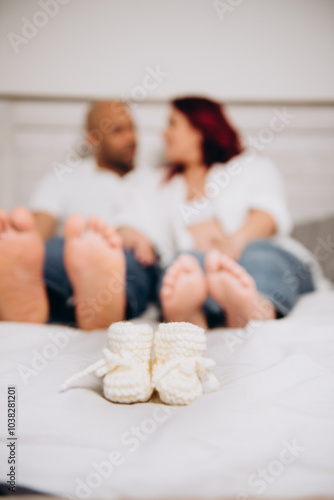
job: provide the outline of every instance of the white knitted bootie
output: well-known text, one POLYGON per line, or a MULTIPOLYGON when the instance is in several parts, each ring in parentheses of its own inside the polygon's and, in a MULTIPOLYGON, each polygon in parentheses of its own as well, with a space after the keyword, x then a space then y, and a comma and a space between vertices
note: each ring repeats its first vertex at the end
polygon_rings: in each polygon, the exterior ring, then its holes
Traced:
POLYGON ((208 379, 208 391, 218 389, 219 385, 217 378, 207 369, 215 364, 213 359, 201 357, 206 349, 206 335, 203 329, 192 324, 183 322, 179 323, 175 322, 173 323, 163 323, 159 325, 159 330, 155 333, 154 342, 155 358, 153 362, 152 371, 152 385, 159 393, 160 399, 167 404, 176 405, 184 405, 189 403, 198 397, 203 393, 202 383, 198 374, 202 372, 208 379))
POLYGON ((117 322, 110 326, 108 333, 108 347, 102 350, 104 358, 91 365, 82 372, 75 375, 66 381, 62 388, 63 391, 80 378, 94 371, 97 376, 104 377, 103 384, 104 397, 112 402, 125 403, 131 403, 143 401, 147 401, 150 397, 153 391, 151 383, 151 352, 153 337, 153 332, 151 327, 145 324, 134 324, 130 322, 117 322))

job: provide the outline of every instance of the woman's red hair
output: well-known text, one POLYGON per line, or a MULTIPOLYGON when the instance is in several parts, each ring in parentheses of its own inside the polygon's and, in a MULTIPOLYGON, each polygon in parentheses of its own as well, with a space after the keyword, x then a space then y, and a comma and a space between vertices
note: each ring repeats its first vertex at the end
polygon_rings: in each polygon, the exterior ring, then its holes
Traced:
MULTIPOLYGON (((240 138, 238 133, 229 122, 223 111, 223 107, 218 103, 210 99, 199 97, 186 97, 174 99, 170 104, 185 115, 194 128, 200 131, 203 137, 202 150, 203 148, 203 163, 209 168, 216 163, 225 163, 243 151, 240 138)), ((175 174, 183 171, 183 165, 172 165, 168 177, 170 180, 175 174)))

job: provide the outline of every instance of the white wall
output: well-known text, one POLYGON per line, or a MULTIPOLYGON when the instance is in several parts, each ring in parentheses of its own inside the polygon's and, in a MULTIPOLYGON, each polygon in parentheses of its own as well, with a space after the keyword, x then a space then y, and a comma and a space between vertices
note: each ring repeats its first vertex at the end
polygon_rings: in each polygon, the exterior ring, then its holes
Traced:
POLYGON ((42 174, 50 169, 53 161, 64 157, 67 146, 77 144, 87 99, 106 97, 121 98, 131 96, 144 101, 135 110, 138 120, 141 149, 138 163, 146 165, 156 164, 161 145, 159 135, 165 120, 166 102, 171 96, 193 93, 204 93, 231 104, 228 109, 243 135, 257 135, 267 128, 275 106, 286 106, 297 117, 266 146, 264 152, 276 162, 286 181, 290 206, 296 221, 318 218, 334 213, 334 55, 334 0, 0 0, 0 206, 10 208, 19 203, 26 203, 35 184, 42 174), (157 83, 149 73, 157 67, 167 74, 157 83), (220 3, 226 11, 218 13, 214 6, 220 3), (37 29, 26 23, 45 24, 37 29), (16 52, 13 47, 15 35, 23 38, 17 39, 16 52))
MULTIPOLYGON (((227 111, 234 124, 239 128, 245 141, 249 144, 249 138, 255 138, 260 151, 273 160, 279 169, 285 182, 289 206, 295 222, 302 222, 334 215, 334 106, 287 106, 285 112, 289 117, 280 131, 270 129, 273 117, 279 112, 284 112, 284 106, 260 105, 229 105, 227 111)), ((19 100, 4 101, 0 101, 0 207, 10 209, 18 204, 27 204, 34 188, 41 177, 47 173, 54 173, 54 163, 57 161, 73 168, 80 168, 80 164, 68 160, 68 153, 72 151, 82 152, 82 129, 83 119, 87 108, 85 102, 74 102, 19 100)), ((166 123, 167 105, 162 103, 143 103, 133 110, 138 128, 139 150, 136 164, 138 168, 151 168, 159 164, 158 157, 162 155, 162 147, 161 132, 166 123)), ((69 174, 64 175, 64 183, 67 179, 69 174)))
MULTIPOLYGON (((0 0, 0 52, 1 66, 0 95, 21 95, 75 97, 123 96, 129 94, 148 75, 146 67, 155 68, 157 64, 167 75, 155 88, 147 91, 147 99, 167 98, 177 94, 195 92, 209 94, 225 101, 334 101, 334 0, 0 0), (25 37, 18 42, 16 54, 8 37, 10 32, 25 37), (22 18, 43 26, 30 33, 23 30, 28 22, 22 18), (215 1, 225 6, 226 12, 220 17, 214 7, 215 1), (48 4, 49 15, 40 7, 48 4)), ((154 80, 147 78, 146 83, 153 87, 154 80)), ((144 96, 137 87, 138 96, 144 96)))

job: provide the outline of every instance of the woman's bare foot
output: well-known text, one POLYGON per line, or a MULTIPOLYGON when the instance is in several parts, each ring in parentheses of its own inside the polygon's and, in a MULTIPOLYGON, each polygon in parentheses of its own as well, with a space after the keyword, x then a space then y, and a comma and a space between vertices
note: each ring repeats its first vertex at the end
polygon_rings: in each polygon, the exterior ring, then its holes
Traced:
POLYGON ((16 207, 9 216, 4 210, 0 211, 0 320, 7 321, 38 323, 45 323, 48 318, 48 300, 43 280, 44 244, 36 229, 32 215, 24 207, 16 207))
POLYGON ((179 321, 190 322, 206 329, 207 325, 205 315, 203 311, 203 306, 207 297, 207 285, 205 276, 196 258, 191 255, 181 255, 168 269, 164 277, 160 294, 164 320, 169 321, 179 321))
POLYGON ((225 313, 228 327, 237 328, 243 328, 251 319, 261 320, 276 319, 275 309, 272 303, 261 295, 257 290, 253 279, 244 268, 239 265, 236 261, 218 251, 211 251, 206 255, 205 266, 207 276, 210 296, 221 306, 225 313))
POLYGON ((80 214, 69 217, 65 225, 65 236, 64 259, 65 266, 74 291, 74 299, 76 314, 76 319, 79 327, 86 330, 100 329, 108 327, 112 323, 125 319, 126 298, 125 293, 126 269, 125 257, 121 244, 120 236, 110 227, 96 217, 90 217, 86 224, 80 214))

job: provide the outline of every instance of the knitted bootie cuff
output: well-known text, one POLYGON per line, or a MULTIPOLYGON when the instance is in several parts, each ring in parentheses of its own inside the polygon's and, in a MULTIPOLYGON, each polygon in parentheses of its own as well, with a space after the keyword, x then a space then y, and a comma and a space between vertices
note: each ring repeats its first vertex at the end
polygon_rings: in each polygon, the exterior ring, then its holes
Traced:
POLYGON ((62 386, 60 390, 65 390, 81 378, 91 373, 95 373, 97 377, 104 377, 103 384, 104 393, 105 397, 111 401, 117 402, 130 403, 140 401, 146 401, 151 395, 153 390, 151 384, 151 351, 153 336, 152 328, 148 325, 142 324, 137 325, 129 322, 119 322, 110 326, 108 333, 108 346, 102 350, 103 358, 89 366, 81 372, 70 377, 62 386))
POLYGON ((208 391, 217 390, 219 386, 218 380, 213 373, 208 369, 216 364, 213 359, 203 357, 202 355, 206 349, 207 339, 204 329, 188 323, 173 323, 161 323, 154 339, 155 357, 152 372, 152 385, 159 393, 161 400, 169 404, 187 404, 201 395, 203 391, 202 382, 199 376, 201 374, 205 376, 208 380, 206 387, 208 391))

